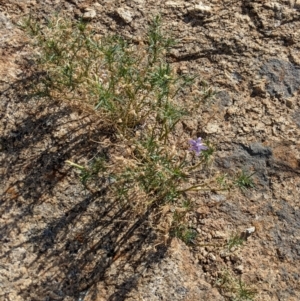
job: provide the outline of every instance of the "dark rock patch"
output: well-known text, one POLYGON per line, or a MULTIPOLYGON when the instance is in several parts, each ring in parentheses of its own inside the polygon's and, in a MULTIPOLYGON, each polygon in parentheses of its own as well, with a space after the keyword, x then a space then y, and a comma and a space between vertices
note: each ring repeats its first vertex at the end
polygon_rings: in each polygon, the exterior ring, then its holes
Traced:
POLYGON ((261 67, 260 74, 267 77, 268 81, 266 88, 267 92, 269 92, 271 96, 279 97, 282 95, 285 97, 289 97, 293 96, 296 91, 300 89, 300 67, 290 63, 277 59, 272 59, 261 67))
POLYGON ((219 158, 216 160, 218 167, 228 169, 236 173, 240 172, 242 170, 251 173, 255 172, 255 177, 260 185, 264 186, 268 186, 269 182, 268 177, 267 165, 267 161, 272 155, 272 151, 270 147, 266 147, 259 143, 254 143, 249 146, 242 144, 236 145, 231 155, 221 158, 219 158))

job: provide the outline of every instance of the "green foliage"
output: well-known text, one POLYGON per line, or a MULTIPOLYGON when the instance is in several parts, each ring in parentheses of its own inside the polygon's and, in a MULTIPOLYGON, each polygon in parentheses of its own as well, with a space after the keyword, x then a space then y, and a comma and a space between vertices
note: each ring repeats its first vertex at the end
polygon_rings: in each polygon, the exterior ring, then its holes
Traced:
POLYGON ((87 167, 79 165, 70 161, 65 162, 74 167, 80 171, 79 176, 82 184, 85 186, 87 185, 88 181, 99 177, 99 172, 105 172, 106 168, 105 164, 107 159, 106 159, 104 155, 103 156, 97 157, 92 160, 87 167))
POLYGON ((249 188, 253 188, 255 186, 253 181, 252 177, 255 173, 255 172, 249 175, 248 173, 243 170, 242 171, 240 174, 238 174, 234 182, 235 185, 242 190, 249 189, 249 188))
MULTIPOLYGON (((85 167, 69 161, 68 163, 79 170, 79 177, 84 186, 96 181, 102 178, 113 179, 113 184, 108 186, 110 196, 121 204, 144 210, 152 206, 160 207, 170 203, 183 208, 183 216, 172 227, 173 234, 189 244, 194 240, 195 232, 186 225, 185 214, 192 205, 186 201, 188 192, 199 190, 208 185, 204 182, 190 184, 191 175, 201 172, 203 163, 211 162, 215 148, 209 145, 199 158, 194 158, 190 152, 182 147, 182 142, 175 142, 175 127, 185 115, 197 117, 194 107, 189 107, 185 101, 178 101, 180 93, 187 94, 194 82, 195 77, 178 75, 168 62, 166 56, 174 40, 165 36, 162 30, 160 17, 155 17, 150 25, 143 43, 137 44, 120 36, 100 37, 85 21, 72 22, 56 16, 42 25, 30 18, 24 21, 22 27, 35 37, 34 42, 38 50, 35 54, 39 69, 45 74, 40 83, 36 86, 33 94, 66 101, 95 113, 111 131, 110 156, 93 159, 85 167), (126 157, 118 154, 118 148, 131 150, 126 157)), ((203 87, 203 98, 207 99, 213 95, 207 85, 203 87)))
POLYGON ((252 289, 245 283, 240 279, 236 279, 228 270, 224 270, 216 282, 216 286, 225 294, 225 292, 227 297, 228 295, 228 300, 233 301, 253 301, 256 294, 256 291, 252 289))
POLYGON ((150 24, 149 27, 147 36, 148 44, 148 49, 147 53, 149 54, 148 59, 149 64, 150 66, 154 64, 163 52, 164 52, 174 45, 175 43, 174 39, 165 36, 161 29, 161 18, 160 16, 156 16, 150 24))
POLYGON ((203 158, 205 163, 209 164, 212 160, 213 155, 215 151, 215 149, 211 144, 209 141, 206 143, 206 145, 208 148, 207 150, 203 150, 201 153, 201 155, 203 158))
POLYGON ((225 172, 225 174, 223 174, 217 177, 216 180, 216 181, 221 188, 228 189, 229 187, 228 180, 228 176, 225 172))
POLYGON ((236 234, 231 235, 231 236, 228 241, 227 244, 227 248, 228 246, 229 251, 231 251, 231 249, 235 247, 242 246, 245 241, 246 240, 242 238, 241 235, 240 235, 236 233, 236 234))
POLYGON ((190 84, 191 80, 186 77, 177 76, 166 61, 165 57, 166 52, 173 43, 171 39, 165 38, 160 29, 160 18, 156 17, 150 26, 148 33, 148 45, 144 47, 135 45, 119 36, 112 36, 99 38, 83 21, 73 23, 57 18, 51 19, 42 27, 37 30, 37 25, 31 18, 24 21, 22 25, 34 34, 39 47, 38 60, 41 68, 48 72, 42 84, 44 95, 46 90, 50 95, 62 95, 66 98, 88 104, 101 112, 103 118, 113 121, 118 121, 118 125, 113 124, 123 133, 141 124, 149 117, 156 117, 156 130, 161 132, 161 139, 165 139, 184 113, 183 109, 173 103, 171 97, 174 98, 184 85, 190 84))
POLYGON ((190 245, 194 244, 195 238, 197 237, 197 233, 195 229, 190 228, 184 225, 178 225, 173 229, 171 233, 173 236, 178 238, 184 242, 185 244, 190 245))
POLYGON ((247 285, 240 279, 239 278, 238 285, 236 296, 237 295, 233 300, 234 301, 251 301, 255 297, 256 293, 255 291, 247 287, 247 285))
POLYGON ((190 201, 186 201, 184 200, 182 205, 182 209, 178 211, 175 210, 174 214, 173 215, 173 223, 171 229, 171 236, 176 237, 183 241, 185 244, 190 245, 194 244, 198 233, 197 232, 196 230, 192 228, 187 226, 185 222, 185 213, 191 210, 191 203, 190 201))
POLYGON ((22 29, 26 31, 30 36, 35 36, 39 33, 40 29, 40 26, 38 22, 32 18, 32 16, 30 13, 29 17, 23 19, 22 22, 19 22, 18 26, 22 29))
POLYGON ((213 100, 217 93, 207 82, 203 81, 202 82, 202 101, 205 102, 209 102, 213 100))

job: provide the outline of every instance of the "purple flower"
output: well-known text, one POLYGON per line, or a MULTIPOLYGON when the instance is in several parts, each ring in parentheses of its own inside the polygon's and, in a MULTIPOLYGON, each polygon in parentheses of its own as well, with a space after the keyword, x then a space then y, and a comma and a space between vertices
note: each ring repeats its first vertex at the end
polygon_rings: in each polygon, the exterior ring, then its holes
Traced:
POLYGON ((201 141, 201 137, 197 138, 197 140, 189 140, 190 146, 191 144, 190 150, 195 152, 197 156, 199 156, 202 150, 207 150, 208 148, 208 147, 204 145, 201 141))

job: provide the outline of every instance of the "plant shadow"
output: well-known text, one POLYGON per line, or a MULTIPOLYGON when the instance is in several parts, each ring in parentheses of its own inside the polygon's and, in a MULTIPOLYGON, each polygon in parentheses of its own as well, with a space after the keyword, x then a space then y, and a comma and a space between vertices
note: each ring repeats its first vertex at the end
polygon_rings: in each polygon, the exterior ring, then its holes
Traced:
POLYGON ((91 300, 97 300, 100 294, 99 283, 106 291, 105 300, 125 300, 127 295, 135 288, 143 272, 153 264, 163 259, 168 248, 169 241, 159 245, 159 238, 149 221, 153 213, 151 209, 141 215, 134 214, 133 208, 129 205, 122 205, 108 197, 108 185, 103 182, 96 190, 92 191, 83 188, 75 171, 64 162, 68 160, 89 160, 107 151, 98 141, 113 134, 110 128, 103 126, 102 122, 89 114, 75 111, 68 104, 52 99, 23 96, 30 86, 39 78, 35 75, 14 83, 0 95, 2 106, 1 157, 1 172, 3 176, 0 209, 1 217, 0 238, 5 247, 0 250, 0 260, 3 264, 3 269, 10 270, 19 267, 20 271, 14 279, 19 296, 25 300, 81 300, 84 295, 89 293, 91 300), (22 280, 22 286, 17 282, 22 280))

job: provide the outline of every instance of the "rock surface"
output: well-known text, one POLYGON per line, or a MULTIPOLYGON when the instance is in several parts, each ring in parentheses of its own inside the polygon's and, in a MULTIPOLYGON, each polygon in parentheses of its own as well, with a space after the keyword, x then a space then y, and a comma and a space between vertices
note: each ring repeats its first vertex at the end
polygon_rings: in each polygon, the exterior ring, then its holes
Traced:
MULTIPOLYGON (((300 80, 300 1, 270 0, 236 1, 227 0, 193 1, 144 1, 88 0, 66 1, 60 0, 38 1, 30 0, 0 2, 0 84, 1 88, 0 127, 1 134, 0 147, 1 200, 0 207, 0 300, 14 301, 57 300, 71 301, 120 300, 233 300, 232 295, 221 285, 225 269, 257 291, 254 301, 300 301, 299 273, 300 247, 300 80), (177 240, 165 241, 148 225, 147 218, 132 217, 130 212, 112 209, 95 193, 83 191, 77 176, 64 162, 73 158, 91 158, 102 150, 97 142, 103 133, 93 117, 75 112, 65 105, 27 99, 24 92, 35 79, 30 72, 31 52, 27 39, 16 24, 31 12, 42 19, 58 11, 71 18, 85 16, 101 35, 116 33, 139 42, 152 16, 162 14, 164 30, 173 32, 178 44, 171 49, 170 62, 175 69, 185 74, 197 74, 217 91, 215 98, 202 105, 202 112, 197 121, 187 120, 181 127, 193 135, 208 138, 216 146, 217 152, 213 168, 219 170, 221 174, 235 175, 242 169, 254 173, 255 189, 244 192, 206 192, 194 198, 195 208, 189 219, 199 234, 197 240, 190 250, 177 240), (240 245, 228 250, 228 241, 252 226, 256 230, 240 245), (90 129, 88 141, 85 129, 90 129), (24 68, 24 60, 29 67, 24 68)), ((195 95, 207 92, 202 85, 195 95)))

